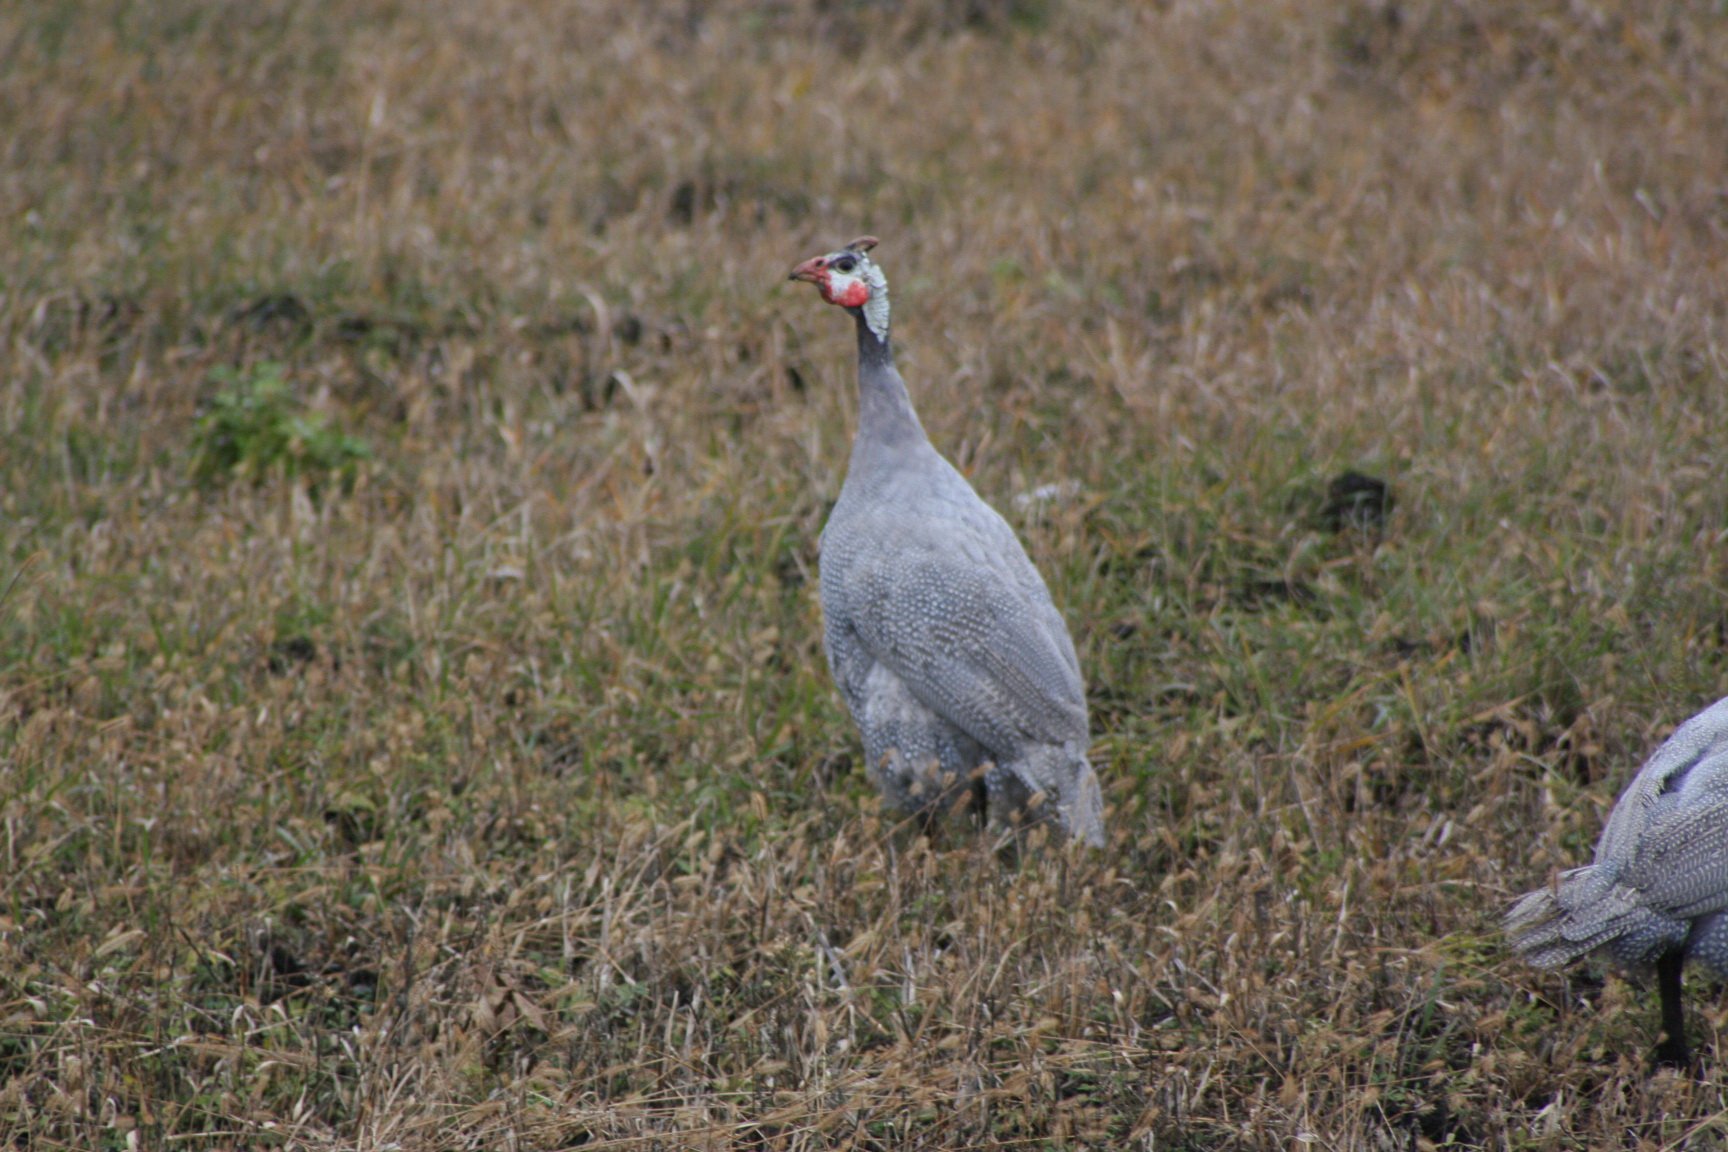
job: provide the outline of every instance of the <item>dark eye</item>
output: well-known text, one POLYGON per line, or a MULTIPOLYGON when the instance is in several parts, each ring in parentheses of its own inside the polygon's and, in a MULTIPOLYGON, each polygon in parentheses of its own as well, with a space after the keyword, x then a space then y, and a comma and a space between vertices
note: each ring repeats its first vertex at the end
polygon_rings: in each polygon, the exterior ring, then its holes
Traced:
POLYGON ((844 256, 834 261, 834 267, 843 273, 850 273, 856 268, 856 260, 850 256, 844 256))

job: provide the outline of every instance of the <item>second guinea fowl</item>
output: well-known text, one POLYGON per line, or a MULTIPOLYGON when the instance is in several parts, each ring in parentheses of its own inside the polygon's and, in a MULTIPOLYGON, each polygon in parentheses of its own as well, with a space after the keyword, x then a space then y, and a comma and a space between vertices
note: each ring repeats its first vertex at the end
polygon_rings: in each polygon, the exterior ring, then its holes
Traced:
POLYGON ((1088 759, 1088 717, 1078 661, 1067 626, 1011 527, 930 444, 891 355, 887 280, 868 254, 878 241, 864 236, 840 250, 799 263, 790 278, 814 283, 825 300, 855 317, 858 345, 858 424, 846 479, 820 542, 820 588, 827 662, 864 740, 867 773, 892 806, 928 818, 944 813, 980 787, 992 825, 1007 826, 1048 821, 1071 838, 1096 846, 1104 844, 1102 790, 1088 759))
POLYGON ((1696 961, 1718 979, 1728 979, 1728 699, 1723 699, 1680 726, 1647 761, 1613 807, 1590 865, 1561 873, 1556 884, 1525 894, 1506 916, 1505 929, 1512 950, 1539 968, 1554 968, 1595 952, 1634 972, 1657 971, 1664 1035, 1656 1050, 1657 1063, 1682 1066, 1690 1063, 1681 997, 1681 973, 1685 962, 1696 961))

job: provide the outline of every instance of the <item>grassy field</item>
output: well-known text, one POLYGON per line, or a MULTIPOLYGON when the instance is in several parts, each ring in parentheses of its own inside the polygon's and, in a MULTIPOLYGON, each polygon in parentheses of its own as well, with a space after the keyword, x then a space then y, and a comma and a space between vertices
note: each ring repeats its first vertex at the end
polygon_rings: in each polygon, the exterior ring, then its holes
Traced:
POLYGON ((1688 980, 1702 1075, 1648 1074, 1656 997, 1612 977, 1530 972, 1506 956, 1496 924, 1511 897, 1585 857, 1630 771, 1672 726, 1728 689, 1728 19, 1719 3, 1459 0, 1109 4, 1093 0, 776 0, 687 4, 210 0, 11 0, 0 23, 0 1144, 28 1149, 1675 1148, 1728 1141, 1728 1002, 1688 980), (786 270, 867 230, 893 285, 899 358, 934 441, 1017 526, 1071 624, 1087 678, 1111 844, 1091 855, 1033 848, 1011 862, 961 823, 926 841, 878 805, 820 653, 816 538, 843 476, 854 400, 851 326, 786 270), (1329 486, 1352 469, 1390 485, 1391 515, 1340 522, 1329 486))

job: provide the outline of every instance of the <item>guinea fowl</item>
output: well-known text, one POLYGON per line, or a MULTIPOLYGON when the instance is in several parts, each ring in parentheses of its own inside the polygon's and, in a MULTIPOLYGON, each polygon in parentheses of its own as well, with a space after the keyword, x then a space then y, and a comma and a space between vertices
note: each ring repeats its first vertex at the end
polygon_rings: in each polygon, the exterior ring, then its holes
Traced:
POLYGON ((840 250, 800 263, 789 278, 814 283, 824 299, 854 315, 858 342, 858 424, 846 479, 820 540, 820 588, 826 653, 832 674, 863 737, 868 775, 893 807, 931 820, 970 798, 984 805, 992 825, 1051 823, 1069 837, 1100 847, 1104 841, 1102 791, 1088 759, 1088 718, 1078 660, 1065 623, 1011 527, 930 444, 892 359, 887 281, 868 253, 878 241, 864 236, 840 250))
POLYGON ((1613 808, 1590 865, 1561 873, 1556 884, 1524 895, 1506 915, 1505 930, 1512 949, 1538 968, 1555 968, 1591 953, 1601 953, 1620 967, 1639 972, 1657 971, 1664 1035, 1654 1054, 1658 1063, 1685 1067, 1690 1063, 1681 997, 1681 971, 1688 959, 1700 963, 1718 979, 1728 979, 1728 699, 1723 699, 1683 724, 1646 762, 1613 808))

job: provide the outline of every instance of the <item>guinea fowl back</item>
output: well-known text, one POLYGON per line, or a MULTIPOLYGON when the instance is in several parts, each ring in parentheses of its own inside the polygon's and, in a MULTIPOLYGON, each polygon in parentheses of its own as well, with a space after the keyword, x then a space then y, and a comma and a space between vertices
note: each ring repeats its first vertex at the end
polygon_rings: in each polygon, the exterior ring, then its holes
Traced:
POLYGON ((1087 716, 1078 661, 1065 624, 1010 526, 929 443, 893 359, 889 341, 886 279, 865 254, 875 242, 868 239, 800 266, 793 278, 815 281, 828 301, 845 307, 857 320, 859 415, 848 474, 821 541, 821 597, 829 665, 864 738, 867 769, 890 802, 905 811, 929 814, 959 801, 981 775, 993 819, 1038 818, 1039 796, 1052 800, 1057 823, 1072 836, 1097 845, 1103 840, 1101 792, 1087 758, 1087 716))

